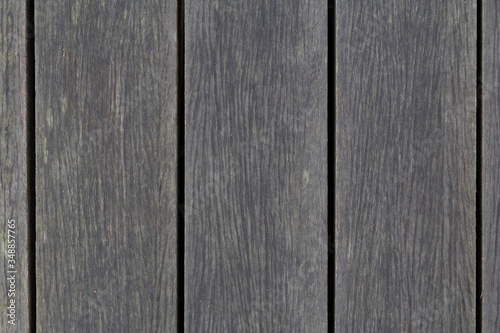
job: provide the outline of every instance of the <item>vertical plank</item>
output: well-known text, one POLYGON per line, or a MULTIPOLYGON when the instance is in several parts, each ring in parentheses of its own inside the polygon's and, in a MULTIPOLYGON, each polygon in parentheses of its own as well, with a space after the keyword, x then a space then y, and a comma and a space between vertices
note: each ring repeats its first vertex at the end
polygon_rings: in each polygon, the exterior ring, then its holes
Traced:
POLYGON ((177 327, 176 242, 177 85, 176 0, 115 1, 80 0, 74 1, 44 0, 36 2, 36 114, 37 272, 37 331, 44 332, 175 332, 177 327))
POLYGON ((483 131, 483 171, 483 236, 483 288, 482 292, 483 312, 483 332, 500 332, 500 252, 499 248, 500 240, 500 179, 499 175, 500 165, 500 150, 499 146, 500 138, 500 45, 499 37, 500 33, 500 5, 498 1, 484 0, 483 5, 482 19, 483 57, 482 73, 483 121, 482 127, 483 131))
POLYGON ((322 1, 209 1, 187 0, 185 4, 186 25, 186 191, 185 268, 186 272, 185 301, 186 332, 326 332, 327 316, 327 44, 327 5, 322 1))
POLYGON ((338 0, 336 6, 336 241, 335 330, 342 332, 474 332, 476 325, 476 234, 475 230, 476 160, 476 56, 477 16, 476 1, 377 1, 366 2, 338 0))
POLYGON ((27 209, 26 114, 26 88, 25 5, 24 1, 14 1, 0 0, 0 179, 0 288, 0 332, 27 332, 29 328, 28 306, 27 209), (17 273, 8 273, 12 271, 17 273))

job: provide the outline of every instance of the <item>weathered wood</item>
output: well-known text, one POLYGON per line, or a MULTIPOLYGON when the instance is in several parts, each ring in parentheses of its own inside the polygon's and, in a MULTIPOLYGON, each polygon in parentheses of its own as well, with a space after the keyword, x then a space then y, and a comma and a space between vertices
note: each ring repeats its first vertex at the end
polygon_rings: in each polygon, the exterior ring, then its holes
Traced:
POLYGON ((37 332, 177 332, 176 194, 177 160, 177 56, 176 1, 147 0, 139 2, 131 0, 117 1, 78 0, 74 1, 44 0, 35 3, 36 31, 36 179, 37 319, 37 332))
POLYGON ((336 1, 336 226, 335 233, 336 255, 335 332, 474 332, 476 325, 476 236, 475 228, 476 164, 476 50, 477 16, 476 1, 336 1))
POLYGON ((28 297, 27 220, 27 195, 26 106, 26 88, 25 5, 24 1, 14 1, 0 0, 0 7, 0 181, 0 234, 0 332, 29 332, 28 297), (15 318, 8 315, 11 300, 15 300, 15 318), (15 250, 15 258, 9 258, 13 250, 15 250), (15 326, 8 323, 10 319, 14 319, 15 326), (9 239, 11 246, 15 245, 9 254, 9 239), (15 288, 11 288, 10 282, 15 282, 15 288), (6 280, 15 275, 15 280, 6 280), (8 271, 18 271, 12 274, 8 271), (15 295, 11 294, 15 289, 15 295))
POLYGON ((186 139, 185 322, 187 332, 326 332, 327 325, 327 7, 324 1, 205 1, 187 0, 185 4, 186 50, 186 139))
POLYGON ((483 312, 483 332, 500 332, 500 326, 500 206, 500 149, 499 145, 500 139, 500 90, 500 2, 491 0, 485 0, 483 4, 482 20, 483 56, 482 74, 483 120, 482 126, 483 132, 483 156, 482 160, 483 172, 483 236, 483 288, 482 292, 483 312))

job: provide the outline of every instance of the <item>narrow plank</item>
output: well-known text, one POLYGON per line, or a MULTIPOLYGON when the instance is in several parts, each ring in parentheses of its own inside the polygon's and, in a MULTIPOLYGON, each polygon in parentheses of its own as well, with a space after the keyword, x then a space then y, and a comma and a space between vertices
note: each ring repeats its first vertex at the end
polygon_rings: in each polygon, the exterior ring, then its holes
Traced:
POLYGON ((186 165, 185 188, 186 194, 185 259, 185 320, 187 332, 327 332, 327 318, 327 5, 322 1, 289 1, 283 2, 231 0, 198 1, 187 0, 185 4, 186 50, 186 165))
POLYGON ((339 332, 474 332, 476 325, 476 234, 475 230, 476 160, 476 56, 477 16, 476 1, 416 1, 376 0, 372 2, 336 1, 336 209, 335 330, 339 332))
POLYGON ((1 221, 0 260, 0 332, 29 332, 28 293, 27 211, 27 177, 26 124, 26 72, 25 5, 23 1, 12 1, 0 0, 0 142, 0 217, 1 221), (17 273, 8 273, 12 271, 17 273))
POLYGON ((483 288, 482 292, 483 328, 483 332, 500 332, 500 252, 499 248, 500 240, 500 178, 499 174, 500 166, 500 149, 498 145, 500 141, 500 93, 499 89, 500 79, 500 5, 497 1, 487 0, 483 2, 482 21, 483 25, 482 29, 483 61, 482 73, 483 121, 482 125, 483 133, 482 145, 483 149, 483 184, 483 231, 483 267, 483 288))
POLYGON ((177 60, 176 1, 147 0, 138 2, 132 0, 118 1, 77 0, 73 1, 45 0, 36 2, 36 140, 37 172, 36 176, 37 258, 37 332, 177 332, 176 196, 177 158, 177 60))

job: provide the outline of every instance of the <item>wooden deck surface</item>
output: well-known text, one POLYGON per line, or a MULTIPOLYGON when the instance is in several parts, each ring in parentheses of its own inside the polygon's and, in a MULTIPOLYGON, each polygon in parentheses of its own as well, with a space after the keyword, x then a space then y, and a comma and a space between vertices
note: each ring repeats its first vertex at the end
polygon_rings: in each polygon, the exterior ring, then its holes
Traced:
POLYGON ((24 3, 20 1, 9 1, 1 0, 0 5, 0 139, 0 215, 1 221, 0 242, 1 246, 0 267, 0 331, 7 329, 11 332, 26 332, 29 328, 28 254, 27 250, 28 228, 27 184, 26 115, 26 53, 25 36, 26 16, 24 3))
POLYGON ((483 316, 482 320, 484 332, 500 332, 500 326, 500 4, 493 0, 485 0, 483 5, 482 54, 482 66, 480 86, 482 93, 482 108, 483 112, 482 125, 482 143, 483 153, 481 161, 482 170, 482 206, 477 208, 483 213, 482 242, 483 259, 482 264, 482 284, 481 297, 483 305, 483 316))
POLYGON ((83 0, 67 2, 50 0, 36 2, 36 134, 37 168, 36 181, 37 317, 36 330, 42 332, 140 332, 175 332, 177 325, 177 105, 177 6, 176 2, 159 0, 108 2, 83 0))
POLYGON ((195 0, 185 2, 186 52, 185 93, 186 155, 185 192, 186 196, 185 237, 185 327, 187 332, 324 332, 327 328, 327 146, 327 7, 319 1, 303 2, 294 1, 284 4, 241 0, 200 2, 195 0))
POLYGON ((475 332, 476 322, 476 51, 477 9, 475 1, 459 2, 407 2, 378 0, 372 2, 338 1, 336 9, 336 128, 335 241, 336 247, 335 328, 338 332, 475 332))
POLYGON ((154 0, 76 0, 0 0, 0 235, 0 332, 500 332, 500 5, 494 0, 443 1, 415 0, 332 1, 154 0), (15 326, 9 316, 11 300, 15 301, 15 326))
POLYGON ((1 220, 0 241, 0 321, 0 331, 17 332, 26 332, 29 327, 28 263, 27 242, 28 234, 27 175, 26 88, 27 82, 25 32, 26 20, 25 6, 23 2, 0 0, 0 216, 1 220))

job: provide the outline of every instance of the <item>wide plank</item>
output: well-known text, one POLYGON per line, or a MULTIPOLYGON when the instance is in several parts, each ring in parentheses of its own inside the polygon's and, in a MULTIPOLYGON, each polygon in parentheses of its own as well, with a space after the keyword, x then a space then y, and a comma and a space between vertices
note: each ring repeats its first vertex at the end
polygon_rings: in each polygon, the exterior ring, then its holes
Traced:
POLYGON ((482 306, 483 312, 483 332, 500 332, 500 326, 500 198, 500 93, 500 2, 491 0, 487 0, 483 2, 482 21, 482 50, 483 54, 482 65, 482 98, 483 102, 482 109, 483 113, 482 122, 483 137, 482 144, 483 150, 482 165, 483 231, 483 260, 482 264, 483 272, 482 306))
POLYGON ((78 0, 72 1, 42 0, 35 3, 36 31, 36 170, 37 332, 177 332, 177 28, 177 0, 116 1, 78 0))
POLYGON ((335 247, 336 251, 335 284, 335 332, 474 332, 476 327, 476 72, 477 12, 476 1, 401 1, 397 0, 351 1, 337 0, 336 5, 336 110, 335 247))
POLYGON ((271 1, 222 0, 206 1, 186 0, 185 5, 185 110, 186 124, 185 199, 185 332, 327 332, 327 4, 320 0, 275 2, 271 1))
POLYGON ((28 332, 30 327, 28 305, 29 301, 28 260, 28 246, 27 167, 27 126, 26 119, 27 115, 26 92, 26 62, 27 54, 25 33, 26 21, 25 1, 18 1, 0 0, 0 181, 0 254, 0 332, 28 332))

